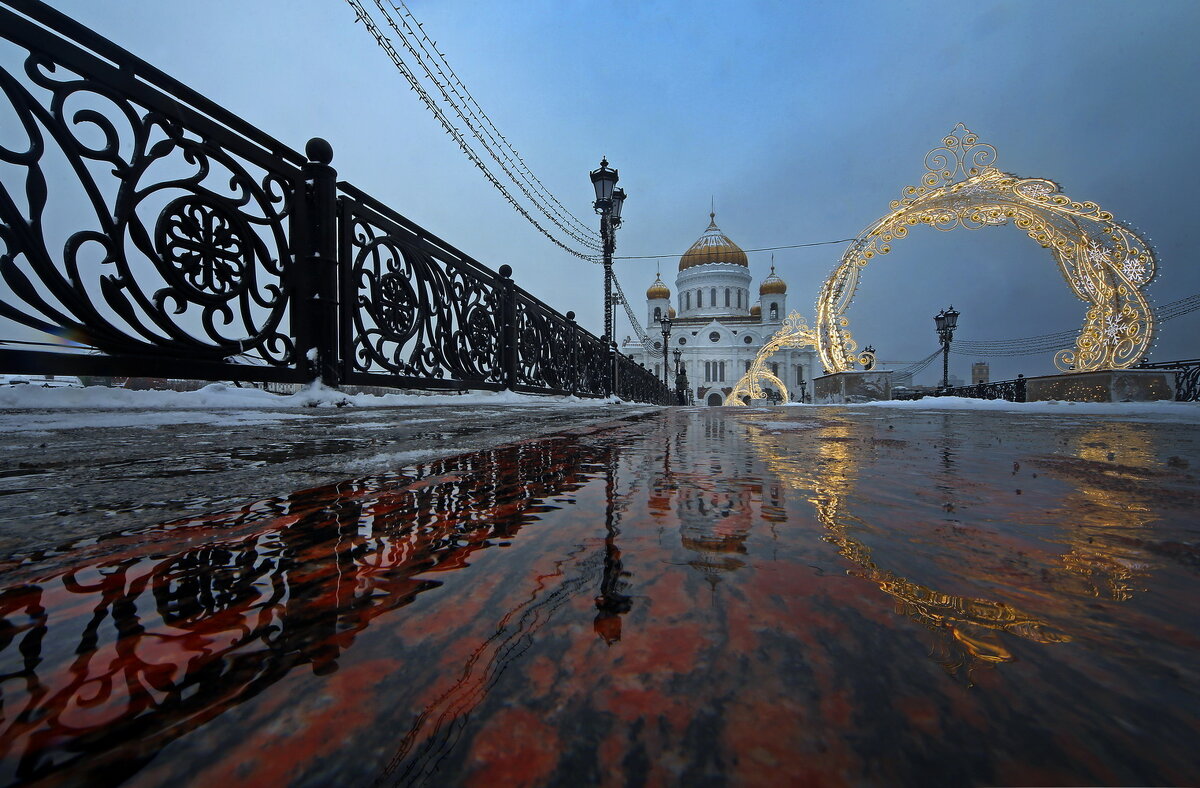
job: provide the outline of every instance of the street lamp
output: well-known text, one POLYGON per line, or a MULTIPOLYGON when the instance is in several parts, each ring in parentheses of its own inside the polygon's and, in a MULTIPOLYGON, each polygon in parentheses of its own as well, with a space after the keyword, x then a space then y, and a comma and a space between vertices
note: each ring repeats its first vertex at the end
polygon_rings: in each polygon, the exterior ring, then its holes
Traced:
POLYGON ((948 359, 949 349, 960 313, 951 306, 948 310, 940 311, 934 318, 937 331, 943 352, 943 372, 942 389, 949 389, 948 370, 948 359))
POLYGON ((801 379, 798 384, 800 388, 800 402, 803 403, 807 401, 807 396, 806 392, 807 386, 807 381, 802 379, 801 379))
POLYGON ((604 327, 606 347, 609 355, 609 372, 606 382, 606 394, 611 395, 615 387, 615 348, 613 319, 612 278, 612 258, 615 247, 615 232, 621 221, 621 212, 626 195, 623 189, 615 189, 619 179, 618 170, 609 168, 607 159, 602 157, 600 167, 589 174, 595 190, 594 210, 601 216, 600 228, 602 243, 604 278, 604 327))
POLYGON ((677 403, 680 405, 687 405, 685 393, 688 388, 688 384, 685 370, 681 363, 682 350, 676 348, 673 353, 676 371, 675 387, 677 403))
POLYGON ((669 316, 664 315, 660 320, 663 339, 662 351, 663 359, 663 365, 664 383, 670 388, 670 378, 668 362, 668 346, 671 333, 672 321, 669 316))

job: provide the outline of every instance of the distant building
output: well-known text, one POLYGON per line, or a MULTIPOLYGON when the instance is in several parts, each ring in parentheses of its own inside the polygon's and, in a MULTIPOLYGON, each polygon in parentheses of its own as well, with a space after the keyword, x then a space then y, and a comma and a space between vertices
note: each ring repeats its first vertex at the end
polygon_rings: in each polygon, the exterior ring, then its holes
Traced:
POLYGON ((985 384, 990 382, 990 365, 986 362, 975 362, 971 368, 971 385, 985 384))
MULTIPOLYGON (((666 314, 674 320, 667 357, 672 387, 674 379, 673 350, 680 349, 687 377, 697 403, 722 406, 735 383, 742 377, 766 340, 781 328, 786 315, 786 283, 772 270, 758 287, 759 303, 751 304, 751 277, 745 252, 717 227, 713 213, 708 228, 680 258, 675 284, 677 305, 671 306, 671 291, 658 277, 647 291, 647 334, 654 340, 653 351, 647 351, 637 340, 626 339, 622 352, 663 378, 661 319, 666 314)), ((768 367, 788 388, 793 400, 800 396, 799 382, 808 380, 819 368, 814 348, 779 350, 768 363, 768 367)))

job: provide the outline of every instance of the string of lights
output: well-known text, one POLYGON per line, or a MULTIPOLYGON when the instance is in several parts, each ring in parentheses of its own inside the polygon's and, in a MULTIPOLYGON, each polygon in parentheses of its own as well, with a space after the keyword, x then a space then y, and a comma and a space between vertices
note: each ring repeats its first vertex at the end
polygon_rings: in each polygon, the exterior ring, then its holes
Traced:
POLYGON ((925 370, 942 352, 941 348, 939 347, 926 357, 905 367, 892 371, 897 377, 910 376, 914 376, 925 370))
MULTIPOLYGON (((1014 357, 1036 355, 1058 350, 1065 344, 1074 343, 1078 332, 1071 330, 1030 337, 1005 340, 956 340, 951 346, 951 353, 979 357, 1014 357)), ((1154 310, 1155 319, 1160 324, 1200 309, 1200 294, 1195 294, 1161 306, 1154 310)))
POLYGON ((546 201, 550 210, 587 237, 589 244, 594 243, 591 237, 593 229, 569 211, 534 174, 518 151, 499 130, 462 81, 446 59, 444 54, 438 50, 436 42, 430 39, 423 26, 413 15, 403 0, 397 5, 395 0, 391 0, 391 5, 401 16, 401 21, 425 54, 430 58, 435 69, 462 104, 468 114, 479 122, 483 132, 511 165, 515 167, 529 186, 546 201), (405 20, 406 16, 417 27, 415 31, 405 20))
POLYGON ((346 0, 369 33, 405 78, 411 88, 443 128, 455 141, 463 152, 488 180, 523 217, 552 242, 574 256, 594 262, 594 256, 572 247, 547 230, 512 194, 488 167, 467 141, 463 135, 420 82, 388 38, 378 26, 359 0, 346 0))
POLYGON ((511 181, 540 212, 575 241, 599 252, 600 247, 589 228, 585 226, 582 232, 565 223, 554 209, 546 204, 534 185, 523 177, 512 158, 487 130, 487 126, 469 106, 458 103, 465 100, 446 76, 422 40, 423 27, 407 9, 402 10, 392 1, 391 6, 400 16, 400 25, 384 6, 383 0, 374 0, 385 21, 420 68, 429 82, 434 85, 444 101, 511 181), (420 36, 409 22, 408 18, 422 31, 420 36), (458 102, 452 97, 452 93, 460 98, 458 102), (435 76, 434 70, 442 77, 435 76))
POLYGON ((653 342, 642 327, 635 315, 629 302, 614 273, 612 277, 612 282, 616 292, 615 298, 623 305, 628 318, 635 332, 644 348, 649 351, 653 351, 653 342))
MULTIPOLYGON (((768 247, 763 247, 741 250, 748 253, 753 252, 770 251, 786 249, 833 245, 850 242, 856 240, 855 238, 844 238, 835 240, 801 243, 768 247)), ((663 254, 630 256, 614 256, 612 260, 628 260, 647 259, 676 258, 680 257, 680 253, 663 254)))

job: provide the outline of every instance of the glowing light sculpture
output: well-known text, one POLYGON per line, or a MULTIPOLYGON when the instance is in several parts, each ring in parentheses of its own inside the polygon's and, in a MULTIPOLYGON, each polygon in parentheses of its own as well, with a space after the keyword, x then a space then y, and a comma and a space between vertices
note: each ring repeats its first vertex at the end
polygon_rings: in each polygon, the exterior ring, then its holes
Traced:
POLYGON ((1156 276, 1156 258, 1147 240, 1092 202, 1077 202, 1062 193, 1058 183, 1042 178, 1022 178, 995 168, 996 150, 960 123, 925 157, 926 172, 919 186, 907 186, 901 199, 890 202, 890 212, 867 227, 850 246, 822 288, 817 301, 815 343, 826 373, 851 371, 857 346, 848 329, 846 311, 857 288, 859 273, 872 258, 890 252, 893 241, 906 237, 910 227, 923 224, 939 230, 976 229, 1012 223, 1052 253, 1067 284, 1078 298, 1088 304, 1085 320, 1074 347, 1057 351, 1054 361, 1059 370, 1079 372, 1127 368, 1141 359, 1150 345, 1154 328, 1154 317, 1142 290, 1156 276))
MULTIPOLYGON (((796 311, 791 311, 781 327, 762 347, 748 370, 737 382, 726 399, 726 405, 743 406, 742 397, 760 399, 764 397, 763 384, 777 386, 783 401, 788 401, 789 393, 784 383, 767 368, 768 359, 779 350, 789 348, 818 347, 817 333, 807 325, 806 319, 796 311)), ((854 359, 868 370, 874 367, 874 348, 868 347, 854 359)))

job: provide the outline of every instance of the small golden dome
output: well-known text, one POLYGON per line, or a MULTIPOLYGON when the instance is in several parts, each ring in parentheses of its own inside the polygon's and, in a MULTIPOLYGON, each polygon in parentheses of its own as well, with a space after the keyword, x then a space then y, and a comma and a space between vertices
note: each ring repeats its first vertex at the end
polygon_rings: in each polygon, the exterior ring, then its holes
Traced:
POLYGON ((668 310, 668 316, 673 320, 676 316, 676 311, 674 307, 669 307, 668 310))
POLYGON ((760 305, 756 304, 750 308, 750 317, 760 317, 762 311, 760 305))
POLYGON ((710 213, 710 223, 704 234, 680 257, 679 272, 694 266, 715 263, 737 264, 748 268, 748 262, 745 252, 715 225, 715 213, 710 213))
POLYGON ((670 299, 670 289, 661 281, 660 274, 646 292, 647 299, 670 299))
POLYGON ((761 295, 774 294, 785 294, 787 289, 787 285, 775 272, 775 267, 772 263, 770 274, 762 282, 759 289, 761 295))

